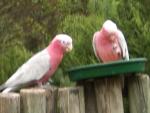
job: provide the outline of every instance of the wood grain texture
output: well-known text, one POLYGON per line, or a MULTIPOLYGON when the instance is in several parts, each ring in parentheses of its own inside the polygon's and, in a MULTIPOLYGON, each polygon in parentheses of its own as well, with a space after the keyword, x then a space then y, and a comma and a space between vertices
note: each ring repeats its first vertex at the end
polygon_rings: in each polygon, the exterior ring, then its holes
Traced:
POLYGON ((5 94, 0 94, 0 113, 20 113, 20 95, 16 93, 9 93, 5 94))
POLYGON ((77 87, 75 88, 59 88, 58 90, 58 94, 57 109, 57 113, 85 113, 85 112, 84 108, 85 110, 84 99, 83 88, 81 87, 77 87))
POLYGON ((149 77, 148 75, 140 74, 136 74, 138 75, 133 75, 129 77, 128 78, 128 89, 129 103, 129 107, 130 113, 150 113, 149 108, 149 97, 150 99, 149 95, 150 91, 149 93, 149 77))
POLYGON ((53 86, 48 86, 44 88, 46 91, 46 113, 56 113, 57 103, 57 96, 58 88, 53 86))
POLYGON ((92 81, 85 81, 84 83, 83 81, 84 90, 85 104, 85 112, 88 113, 98 113, 97 110, 96 96, 95 93, 94 82, 92 81))
POLYGON ((22 103, 21 109, 22 113, 46 113, 46 91, 44 89, 32 88, 30 89, 23 89, 20 91, 21 99, 21 105, 22 103))
POLYGON ((124 113, 123 106, 122 92, 121 79, 118 77, 114 77, 112 78, 104 78, 97 80, 95 80, 95 85, 96 99, 97 103, 98 113, 124 113))

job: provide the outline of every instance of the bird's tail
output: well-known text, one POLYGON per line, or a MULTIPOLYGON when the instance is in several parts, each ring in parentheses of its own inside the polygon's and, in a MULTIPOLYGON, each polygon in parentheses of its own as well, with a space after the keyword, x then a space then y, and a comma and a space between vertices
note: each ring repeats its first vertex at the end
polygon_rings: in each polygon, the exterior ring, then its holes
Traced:
POLYGON ((0 86, 0 92, 5 89, 5 85, 4 84, 0 86))

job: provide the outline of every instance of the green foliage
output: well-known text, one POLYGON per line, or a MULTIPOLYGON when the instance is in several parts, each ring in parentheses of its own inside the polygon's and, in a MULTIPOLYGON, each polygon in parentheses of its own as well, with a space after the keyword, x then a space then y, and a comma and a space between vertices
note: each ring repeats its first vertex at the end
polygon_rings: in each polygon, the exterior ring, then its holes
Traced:
MULTIPOLYGON (((149 10, 148 1, 146 0, 142 1, 138 0, 132 1, 134 0, 30 0, 1 0, 0 3, 1 8, 0 11, 0 61, 0 83, 4 82, 7 78, 13 74, 18 67, 22 64, 33 54, 47 46, 53 37, 58 33, 66 33, 70 35, 73 39, 74 47, 73 51, 65 56, 60 66, 53 79, 55 84, 61 86, 67 86, 72 84, 65 72, 70 68, 76 66, 89 64, 98 62, 94 54, 92 46, 92 39, 94 32, 98 31, 101 27, 103 23, 106 19, 112 19, 123 32, 126 38, 128 45, 129 49, 130 57, 145 57, 150 59, 150 52, 149 54, 150 47, 147 45, 150 45, 150 24, 149 20, 150 16, 146 14, 148 14, 149 10)), ((149 73, 150 64, 148 61, 146 72, 149 73)))
POLYGON ((6 79, 16 71, 18 67, 22 65, 22 63, 26 61, 31 55, 31 53, 25 49, 22 45, 18 44, 16 44, 14 45, 9 47, 3 51, 1 51, 0 58, 1 61, 0 66, 0 73, 1 71, 0 76, 0 82, 2 82, 6 81, 6 79))
POLYGON ((70 81, 69 77, 67 76, 63 76, 67 74, 63 71, 63 69, 62 68, 58 68, 53 77, 52 78, 52 83, 50 82, 53 86, 54 85, 61 87, 68 86, 73 86, 76 84, 74 82, 70 81))
POLYGON ((81 14, 86 15, 87 13, 87 6, 88 0, 59 0, 58 5, 59 11, 63 13, 63 15, 78 14, 80 14, 83 15, 81 14))
POLYGON ((142 6, 139 1, 133 1, 129 0, 128 2, 126 1, 123 1, 121 5, 120 3, 120 7, 124 7, 120 9, 119 10, 119 19, 116 19, 119 24, 119 25, 121 29, 124 33, 127 41, 128 42, 128 46, 130 55, 131 58, 142 57, 146 57, 148 60, 146 67, 146 72, 149 73, 150 73, 149 68, 150 70, 150 61, 149 63, 150 58, 149 51, 150 49, 148 45, 150 44, 150 37, 149 39, 150 31, 150 22, 146 20, 147 16, 145 19, 142 13, 142 6), (123 4, 126 2, 128 3, 127 4, 123 4), (125 13, 122 13, 123 12, 125 13))
POLYGON ((99 15, 105 18, 106 19, 110 18, 115 17, 118 15, 118 11, 116 10, 118 10, 118 6, 121 1, 122 0, 89 0, 88 7, 88 11, 90 14, 99 15))

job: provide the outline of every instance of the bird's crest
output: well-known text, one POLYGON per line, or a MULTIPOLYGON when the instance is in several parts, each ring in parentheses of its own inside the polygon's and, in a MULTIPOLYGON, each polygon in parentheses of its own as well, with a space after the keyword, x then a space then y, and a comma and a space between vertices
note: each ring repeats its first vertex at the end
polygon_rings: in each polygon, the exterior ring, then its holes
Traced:
POLYGON ((117 32, 117 28, 116 24, 112 21, 110 20, 106 20, 103 25, 103 27, 106 31, 110 33, 114 33, 117 32))
POLYGON ((60 34, 56 35, 55 39, 58 40, 66 42, 71 42, 72 44, 72 38, 69 36, 65 34, 60 34))

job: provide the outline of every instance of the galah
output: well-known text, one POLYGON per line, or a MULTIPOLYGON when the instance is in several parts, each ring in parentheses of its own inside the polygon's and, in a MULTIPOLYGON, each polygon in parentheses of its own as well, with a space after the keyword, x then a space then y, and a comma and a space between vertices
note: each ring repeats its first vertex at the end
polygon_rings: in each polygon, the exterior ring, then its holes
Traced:
POLYGON ((123 34, 117 27, 115 23, 110 20, 106 20, 102 26, 101 30, 94 33, 93 40, 93 46, 94 52, 98 60, 103 62, 103 63, 119 60, 129 60, 129 56, 127 44, 123 34))
POLYGON ((48 80, 54 73, 57 69, 62 60, 65 53, 71 51, 73 47, 72 44, 72 38, 69 36, 65 34, 59 34, 57 35, 56 35, 49 45, 44 49, 36 54, 32 57, 19 68, 4 84, 0 86, 0 91, 2 91, 2 93, 6 93, 8 92, 15 91, 23 87, 34 85, 42 85, 42 84, 47 82, 48 80))

